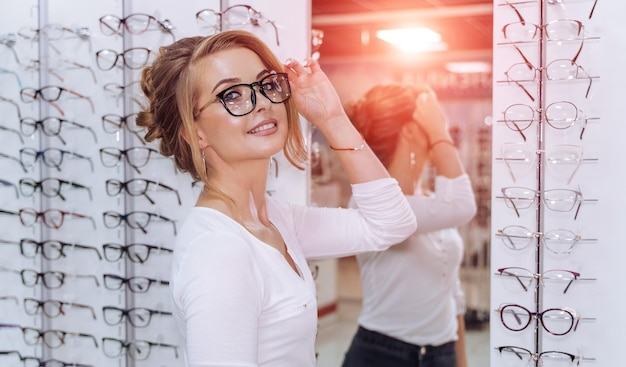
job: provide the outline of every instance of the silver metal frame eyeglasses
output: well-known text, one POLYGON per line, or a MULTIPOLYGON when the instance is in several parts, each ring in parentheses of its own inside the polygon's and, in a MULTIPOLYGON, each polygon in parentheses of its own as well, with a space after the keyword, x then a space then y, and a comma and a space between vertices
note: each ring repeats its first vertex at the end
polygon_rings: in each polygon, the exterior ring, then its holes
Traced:
POLYGON ((523 143, 506 143, 501 146, 501 158, 496 159, 504 161, 513 181, 516 182, 518 178, 525 175, 530 172, 540 158, 546 161, 549 170, 557 177, 563 179, 569 185, 577 172, 582 162, 598 161, 598 158, 583 158, 582 146, 567 144, 556 144, 546 151, 534 149, 529 144, 523 143))
POLYGON ((503 244, 507 247, 516 251, 525 249, 537 239, 547 250, 556 255, 566 255, 572 252, 575 246, 580 242, 594 242, 598 239, 586 238, 582 238, 582 236, 566 229, 553 229, 542 232, 534 232, 525 227, 517 225, 510 225, 498 230, 495 235, 501 238, 503 244))
POLYGON ((520 217, 519 209, 528 209, 539 197, 547 208, 553 211, 560 212, 569 212, 575 209, 574 219, 576 220, 581 206, 583 202, 594 202, 598 199, 583 199, 582 194, 580 190, 566 189, 553 189, 540 191, 524 187, 516 186, 510 186, 501 189, 503 199, 508 207, 513 209, 518 217, 520 217))
POLYGON ((567 101, 557 101, 550 104, 543 109, 536 109, 529 105, 520 103, 513 104, 507 107, 503 112, 503 119, 499 121, 504 123, 510 129, 519 133, 526 142, 526 137, 523 131, 529 128, 535 122, 545 122, 551 127, 556 130, 565 130, 570 128, 579 120, 582 124, 579 139, 582 140, 587 124, 589 120, 596 120, 599 118, 588 118, 584 112, 571 102, 567 101))
POLYGON ((591 89, 593 77, 581 66, 571 59, 554 59, 544 67, 535 67, 532 63, 528 62, 517 63, 510 66, 508 70, 504 73, 506 77, 506 82, 510 84, 512 83, 521 88, 531 101, 535 101, 535 98, 522 83, 536 82, 541 70, 546 72, 541 75, 545 75, 546 79, 550 81, 579 80, 587 79, 589 81, 584 98, 588 98, 591 89))
POLYGON ((216 95, 215 98, 207 102, 194 113, 194 117, 196 120, 206 108, 216 101, 220 101, 227 112, 233 116, 243 116, 252 112, 256 106, 257 95, 254 87, 258 87, 260 93, 269 100, 272 104, 278 104, 286 102, 291 96, 291 91, 289 81, 286 73, 279 73, 273 72, 258 81, 250 84, 243 83, 230 86, 216 95))
MULTIPOLYGON (((583 320, 573 309, 566 307, 555 307, 546 309, 540 312, 532 312, 525 307, 517 304, 501 304, 495 311, 499 313, 502 324, 508 329, 512 331, 521 331, 527 328, 533 319, 537 320, 546 332, 556 336, 562 336, 576 331, 580 320, 583 320)), ((593 318, 584 318, 585 320, 596 320, 593 318)))
POLYGON ((259 11, 248 5, 238 4, 229 7, 222 12, 217 12, 210 9, 204 9, 197 12, 195 16, 199 29, 205 33, 211 35, 223 31, 233 29, 241 29, 248 25, 255 27, 260 27, 262 23, 268 23, 272 26, 275 33, 276 42, 277 46, 280 46, 278 33, 278 29, 275 22, 264 17, 259 11))
POLYGON ((574 271, 562 269, 556 269, 546 270, 541 273, 535 273, 528 269, 521 267, 507 267, 497 269, 495 275, 514 278, 526 293, 530 288, 534 281, 538 281, 538 284, 544 287, 548 284, 556 284, 565 285, 562 293, 566 294, 574 281, 584 280, 587 281, 596 279, 588 278, 580 278, 581 274, 574 271))

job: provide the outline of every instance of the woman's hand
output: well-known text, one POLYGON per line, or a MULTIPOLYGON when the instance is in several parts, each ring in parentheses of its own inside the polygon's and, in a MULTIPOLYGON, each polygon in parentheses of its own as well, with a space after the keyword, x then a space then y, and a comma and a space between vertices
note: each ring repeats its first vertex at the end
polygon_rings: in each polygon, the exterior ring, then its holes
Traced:
POLYGON ((344 110, 338 95, 335 89, 316 61, 312 59, 307 59, 304 65, 290 58, 285 65, 286 69, 292 89, 292 96, 295 100, 298 110, 306 119, 317 127, 323 132, 333 119, 338 118, 347 120, 344 110))
POLYGON ((438 140, 445 139, 450 139, 447 123, 442 109, 438 102, 436 95, 430 88, 424 88, 417 91, 419 92, 416 102, 416 105, 413 117, 418 124, 426 133, 431 143, 438 140))

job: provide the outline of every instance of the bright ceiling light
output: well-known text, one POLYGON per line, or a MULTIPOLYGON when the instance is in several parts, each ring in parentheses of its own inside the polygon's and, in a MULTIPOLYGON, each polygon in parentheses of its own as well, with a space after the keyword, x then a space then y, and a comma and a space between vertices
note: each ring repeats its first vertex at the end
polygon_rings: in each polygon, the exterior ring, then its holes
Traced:
POLYGON ((487 73, 491 72, 491 64, 487 62, 474 61, 472 62, 452 62, 446 63, 445 68, 449 71, 453 73, 487 73))
POLYGON ((441 41, 441 35, 438 33, 428 28, 406 28, 402 29, 394 29, 378 30, 375 35, 380 39, 387 42, 404 51, 411 52, 418 52, 441 51, 447 49, 447 44, 441 41))

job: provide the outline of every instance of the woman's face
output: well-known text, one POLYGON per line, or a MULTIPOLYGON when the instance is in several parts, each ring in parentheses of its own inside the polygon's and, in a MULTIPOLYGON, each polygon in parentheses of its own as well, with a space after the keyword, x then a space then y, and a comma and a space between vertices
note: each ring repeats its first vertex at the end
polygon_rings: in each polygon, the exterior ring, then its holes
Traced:
POLYGON ((259 92, 258 86, 254 87, 256 98, 256 105, 251 113, 241 116, 232 116, 215 96, 221 92, 236 84, 250 84, 258 81, 272 72, 265 67, 258 56, 247 48, 235 48, 218 52, 203 59, 197 67, 200 86, 199 105, 195 108, 200 108, 208 102, 213 101, 196 118, 200 147, 208 153, 207 158, 218 159, 231 164, 252 159, 267 159, 282 150, 287 137, 288 124, 285 103, 274 104, 259 92))

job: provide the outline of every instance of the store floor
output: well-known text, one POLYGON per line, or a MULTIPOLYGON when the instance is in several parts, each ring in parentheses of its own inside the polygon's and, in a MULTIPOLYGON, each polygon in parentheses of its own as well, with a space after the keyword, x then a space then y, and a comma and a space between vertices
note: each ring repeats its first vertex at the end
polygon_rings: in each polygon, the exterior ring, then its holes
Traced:
MULTIPOLYGON (((340 367, 343 360, 343 356, 349 345, 357 327, 356 320, 360 310, 360 294, 358 282, 358 269, 356 263, 349 259, 340 259, 339 264, 339 300, 337 312, 329 316, 321 317, 316 346, 318 356, 317 367, 340 367)), ((489 367, 489 328, 487 324, 481 327, 471 327, 466 333, 466 346, 469 362, 469 367, 489 367)))

